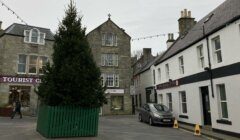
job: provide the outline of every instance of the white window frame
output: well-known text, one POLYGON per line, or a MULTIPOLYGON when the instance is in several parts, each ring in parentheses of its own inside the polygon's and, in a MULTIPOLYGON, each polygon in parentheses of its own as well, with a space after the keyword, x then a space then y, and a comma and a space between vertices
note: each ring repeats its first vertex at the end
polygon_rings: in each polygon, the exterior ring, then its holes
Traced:
POLYGON ((169 80, 170 79, 170 75, 169 64, 167 64, 169 63, 165 64, 165 68, 166 76, 166 80, 169 80))
POLYGON ((185 91, 179 91, 179 98, 180 108, 181 114, 187 114, 188 113, 187 102, 187 96, 185 91), (185 103, 186 105, 186 112, 183 112, 183 107, 185 103), (184 93, 185 95, 185 100, 184 102, 183 95, 184 93))
POLYGON ((198 47, 197 45, 197 55, 198 53, 197 57, 198 55, 198 60, 199 66, 200 68, 204 68, 205 66, 204 54, 203 49, 203 45, 199 45, 198 47))
POLYGON ((108 53, 106 54, 101 54, 101 66, 113 66, 117 67, 118 65, 118 60, 119 62, 118 58, 118 54, 108 53), (111 59, 111 64, 110 62, 111 59))
POLYGON ((28 58, 28 74, 34 74, 34 75, 38 73, 38 56, 36 55, 29 55, 28 58), (36 57, 37 57, 36 62, 36 64, 30 64, 30 60, 31 56, 36 57), (31 73, 30 70, 30 65, 35 65, 36 71, 35 73, 31 73))
POLYGON ((45 62, 48 63, 49 61, 48 57, 44 56, 38 56, 38 61, 37 64, 38 62, 37 66, 38 64, 37 72, 39 75, 43 75, 43 73, 40 73, 40 69, 42 66, 42 70, 45 66, 46 68, 46 63, 44 66, 43 61, 41 65, 40 63, 41 58, 46 58, 47 61, 45 62))
POLYGON ((18 59, 17 63, 18 61, 17 66, 17 73, 20 74, 26 74, 28 69, 27 67, 28 65, 28 61, 27 63, 28 59, 28 56, 24 54, 18 54, 18 59), (19 65, 25 65, 25 72, 19 72, 19 65), (18 62, 20 61, 20 57, 19 59, 20 55, 24 56, 23 55, 25 56, 25 64, 23 63, 18 62))
POLYGON ((170 111, 173 111, 173 104, 172 104, 172 93, 167 93, 166 95, 167 95, 167 105, 170 111), (171 98, 170 98, 171 97, 171 98), (171 100, 170 100, 171 99, 171 100))
POLYGON ((106 84, 106 87, 119 87, 119 81, 120 83, 119 74, 108 74, 104 73, 106 74, 101 74, 101 80, 102 86, 105 86, 106 84), (108 78, 112 77, 112 85, 109 85, 108 81, 109 83, 108 78))
POLYGON ((220 36, 217 36, 212 39, 213 51, 214 62, 217 63, 222 63, 223 61, 222 50, 221 52, 222 48, 221 43, 220 36), (216 40, 219 40, 220 48, 218 49, 216 49, 216 42, 215 44, 216 40), (221 59, 221 61, 218 59, 217 54, 220 53, 221 59))
POLYGON ((163 104, 163 94, 159 94, 159 103, 162 104, 163 104))
POLYGON ((156 76, 155 71, 156 70, 151 71, 154 73, 152 73, 153 75, 153 83, 155 86, 156 82, 156 79, 155 74, 156 76))
POLYGON ((161 68, 158 68, 158 79, 160 83, 161 80, 161 68))
POLYGON ((112 33, 102 33, 102 46, 117 46, 118 45, 117 36, 116 34, 112 33), (109 45, 108 43, 109 41, 109 45), (109 37, 111 38, 108 38, 109 37))
POLYGON ((228 120, 229 118, 229 114, 227 101, 227 97, 225 84, 218 84, 216 85, 218 97, 219 110, 219 114, 220 118, 224 120, 228 120), (227 117, 223 117, 222 104, 222 103, 226 103, 227 115, 227 117), (226 99, 224 100, 221 99, 221 95, 220 86, 224 86, 225 96, 226 99))
POLYGON ((184 61, 183 56, 181 56, 178 58, 179 62, 179 70, 180 74, 184 74, 184 61))
POLYGON ((41 32, 36 28, 34 28, 30 30, 24 30, 24 42, 26 43, 37 44, 44 45, 45 43, 45 38, 46 34, 41 32), (32 34, 33 30, 36 30, 37 32, 37 42, 32 42, 32 34), (42 37, 44 38, 41 38, 42 37))

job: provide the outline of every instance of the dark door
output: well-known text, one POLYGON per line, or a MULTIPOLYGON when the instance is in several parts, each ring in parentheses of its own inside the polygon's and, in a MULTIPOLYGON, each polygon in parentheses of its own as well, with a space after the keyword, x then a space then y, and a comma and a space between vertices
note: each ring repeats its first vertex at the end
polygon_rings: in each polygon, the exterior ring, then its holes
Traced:
POLYGON ((211 115, 210 104, 209 95, 208 86, 204 87, 202 87, 200 88, 202 96, 202 100, 203 112, 204 121, 204 125, 211 125, 211 115))
POLYGON ((151 103, 150 99, 151 91, 152 90, 146 89, 146 103, 151 103))

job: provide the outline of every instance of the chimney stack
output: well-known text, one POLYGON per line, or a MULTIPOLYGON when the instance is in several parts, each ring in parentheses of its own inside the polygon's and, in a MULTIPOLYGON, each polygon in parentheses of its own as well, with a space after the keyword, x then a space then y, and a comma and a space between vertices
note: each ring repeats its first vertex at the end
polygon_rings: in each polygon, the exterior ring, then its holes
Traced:
POLYGON ((151 61, 152 57, 151 48, 143 48, 143 52, 144 62, 148 62, 151 61))
POLYGON ((188 31, 189 30, 196 24, 195 18, 192 18, 191 15, 191 11, 186 10, 188 9, 183 9, 185 10, 181 11, 181 16, 178 21, 179 23, 179 32, 180 36, 185 35, 188 31))
POLYGON ((168 48, 175 42, 174 38, 174 34, 173 33, 169 33, 168 35, 168 39, 166 43, 167 43, 167 48, 168 48))

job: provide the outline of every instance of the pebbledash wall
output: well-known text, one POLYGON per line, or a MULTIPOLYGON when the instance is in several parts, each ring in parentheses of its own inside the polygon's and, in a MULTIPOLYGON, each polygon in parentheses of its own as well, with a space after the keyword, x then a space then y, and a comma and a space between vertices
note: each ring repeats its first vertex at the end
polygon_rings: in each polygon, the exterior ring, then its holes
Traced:
MULTIPOLYGON (((169 107, 172 106, 172 110, 175 116, 179 121, 191 124, 210 125, 214 130, 227 133, 233 135, 240 136, 240 120, 239 122, 240 112, 238 106, 240 106, 240 85, 239 87, 240 79, 240 30, 240 1, 236 0, 227 0, 221 5, 197 23, 189 33, 185 36, 181 37, 166 51, 165 56, 169 56, 164 58, 164 55, 155 65, 154 70, 157 71, 160 67, 161 71, 161 79, 156 78, 157 82, 156 86, 158 97, 158 103, 163 103, 169 107), (172 50, 179 45, 179 41, 189 38, 188 34, 194 36, 198 33, 204 34, 203 30, 196 31, 196 28, 203 27, 204 25, 206 29, 206 36, 189 46, 170 55, 172 50), (183 58, 184 73, 181 72, 180 59, 182 56, 183 58), (213 30, 216 23, 211 23, 217 20, 223 25, 222 26, 218 25, 217 29, 213 30), (204 86, 208 91, 208 97, 202 95, 204 86), (169 64, 169 79, 166 75, 166 64, 169 64), (200 56, 199 49, 202 45, 203 52, 200 56), (201 66, 200 58, 203 58, 204 66, 201 66), (208 71, 210 67, 208 58, 210 58, 211 66, 211 71, 208 71), (211 84, 210 76, 211 72, 212 70, 212 76, 213 80, 211 84), (206 108, 206 102, 209 102, 209 108, 206 108), (209 44, 209 57, 207 47, 209 44), (216 50, 216 45, 221 47, 216 50), (207 39, 209 39, 209 43, 207 46, 207 39), (232 7, 230 12, 228 7, 232 7), (184 91, 185 96, 181 96, 184 91), (169 95, 173 98, 169 100, 169 95), (206 113, 211 114, 207 117, 206 113), (232 16, 229 12, 234 13, 232 16), (207 21, 203 25, 203 21, 207 21), (227 17, 223 17, 224 14, 227 17)), ((181 45, 187 44, 189 42, 186 42, 181 45)), ((156 77, 159 75, 156 72, 156 77)), ((195 39, 199 37, 197 35, 195 39)))
POLYGON ((121 28, 118 26, 109 18, 108 20, 99 26, 95 29, 88 33, 87 37, 96 63, 100 68, 102 75, 101 77, 103 86, 106 85, 106 89, 105 93, 108 101, 109 102, 102 107, 102 115, 119 114, 131 114, 132 112, 130 92, 131 69, 130 42, 131 37, 121 28))
POLYGON ((1 30, 0 41, 0 106, 5 106, 12 103, 15 100, 20 100, 22 104, 23 108, 23 113, 27 115, 36 115, 37 109, 38 99, 37 95, 34 90, 38 85, 41 81, 39 77, 42 73, 42 69, 45 65, 47 61, 51 62, 52 58, 51 57, 53 50, 53 42, 54 40, 52 32, 49 29, 32 26, 19 24, 14 23, 5 30, 1 30))

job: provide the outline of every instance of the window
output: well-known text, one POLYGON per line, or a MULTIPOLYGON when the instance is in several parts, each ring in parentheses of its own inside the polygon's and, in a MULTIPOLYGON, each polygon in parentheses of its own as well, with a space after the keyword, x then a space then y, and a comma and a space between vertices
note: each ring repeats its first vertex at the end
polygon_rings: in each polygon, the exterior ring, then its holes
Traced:
POLYGON ((222 62, 222 58, 221 49, 220 37, 219 36, 217 37, 213 39, 212 38, 212 42, 214 49, 213 47, 214 53, 214 59, 216 63, 221 63, 222 62))
POLYGON ((22 54, 20 54, 18 59, 18 65, 17 72, 20 74, 27 74, 25 73, 32 74, 43 74, 43 72, 44 66, 45 68, 48 61, 48 58, 44 56, 31 55, 29 56, 22 54))
POLYGON ((118 55, 116 54, 102 54, 101 57, 101 65, 104 66, 118 66, 118 55))
POLYGON ((184 74, 184 63, 183 56, 182 56, 180 57, 179 58, 179 66, 180 74, 184 74))
POLYGON ((162 69, 158 68, 158 80, 161 81, 161 70, 162 69))
POLYGON ((173 110, 172 107, 172 94, 171 93, 167 93, 167 102, 169 110, 173 111, 171 110, 173 110))
POLYGON ((21 55, 23 54, 19 55, 18 62, 18 73, 26 73, 26 64, 27 56, 25 55, 21 55))
POLYGON ((45 33, 40 32, 38 29, 34 28, 30 30, 24 30, 24 42, 29 43, 40 44, 44 45, 42 44, 45 44, 45 33))
POLYGON ((181 113, 186 114, 187 112, 187 105, 186 92, 185 91, 181 91, 180 93, 179 91, 180 99, 180 107, 181 113))
POLYGON ((29 70, 28 73, 35 74, 37 73, 37 58, 39 57, 32 55, 30 56, 29 57, 29 67, 28 65, 29 70))
POLYGON ((219 84, 221 85, 217 85, 217 90, 219 98, 219 104, 221 112, 221 118, 224 119, 228 119, 228 112, 227 101, 226 94, 225 85, 223 84, 219 84))
POLYGON ((102 45, 105 46, 117 46, 117 36, 115 34, 111 33, 103 33, 102 36, 102 45))
POLYGON ((167 81, 170 77, 169 66, 169 64, 165 64, 166 77, 167 81))
POLYGON ((102 74, 101 77, 102 84, 104 87, 105 83, 107 87, 119 87, 119 75, 117 74, 102 74))
POLYGON ((197 47, 198 59, 200 68, 204 68, 205 67, 204 58, 203 49, 203 45, 201 45, 197 47))
POLYGON ((155 85, 156 80, 155 82, 155 70, 153 70, 153 82, 155 85))
POLYGON ((45 68, 48 61, 48 58, 43 56, 40 56, 39 59, 38 63, 39 69, 39 74, 43 74, 43 69, 45 68))
POLYGON ((113 111, 116 110, 114 111, 123 110, 123 96, 111 96, 111 110, 113 111))
POLYGON ((161 94, 159 94, 159 103, 162 104, 163 104, 163 95, 161 94))

